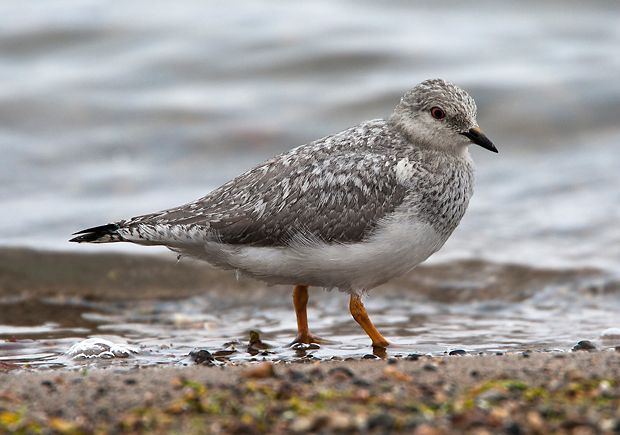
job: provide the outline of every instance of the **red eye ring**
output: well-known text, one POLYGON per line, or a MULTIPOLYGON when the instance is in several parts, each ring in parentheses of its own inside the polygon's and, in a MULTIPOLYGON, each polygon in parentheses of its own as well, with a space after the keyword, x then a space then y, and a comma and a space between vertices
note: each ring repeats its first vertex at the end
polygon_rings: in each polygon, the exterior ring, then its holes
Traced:
POLYGON ((446 114, 444 110, 439 107, 435 106, 431 108, 430 111, 432 117, 438 120, 445 118, 446 114))

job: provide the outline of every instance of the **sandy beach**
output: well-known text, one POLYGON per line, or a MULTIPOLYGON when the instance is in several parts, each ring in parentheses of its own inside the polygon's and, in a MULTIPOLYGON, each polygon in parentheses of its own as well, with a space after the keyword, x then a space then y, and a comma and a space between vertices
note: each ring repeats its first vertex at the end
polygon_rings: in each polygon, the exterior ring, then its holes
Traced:
POLYGON ((182 368, 153 368, 130 371, 105 369, 66 372, 53 371, 33 373, 0 373, 0 431, 30 433, 217 433, 343 433, 347 432, 437 434, 462 433, 569 433, 573 434, 618 433, 620 426, 620 352, 575 352, 501 355, 436 357, 416 356, 401 359, 318 362, 303 364, 256 363, 233 367, 198 366, 182 368))

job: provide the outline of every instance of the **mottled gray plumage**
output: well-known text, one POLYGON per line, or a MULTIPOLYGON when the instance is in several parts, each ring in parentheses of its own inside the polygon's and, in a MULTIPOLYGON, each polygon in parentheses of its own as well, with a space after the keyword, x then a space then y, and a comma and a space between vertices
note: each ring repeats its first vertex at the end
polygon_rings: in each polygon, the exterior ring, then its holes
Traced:
POLYGON ((466 92, 447 82, 437 79, 423 82, 404 96, 389 119, 368 121, 334 135, 326 137, 279 155, 250 170, 198 200, 182 206, 83 231, 74 241, 102 242, 127 241, 142 244, 165 245, 178 252, 202 258, 220 267, 233 268, 270 282, 275 282, 343 287, 349 289, 373 286, 413 267, 441 247, 462 218, 472 193, 473 167, 466 146, 473 141, 487 147, 495 147, 477 130, 475 102, 466 92), (398 240, 411 246, 394 265, 382 265, 382 259, 377 258, 376 279, 368 278, 345 258, 359 255, 362 263, 367 259, 360 253, 344 252, 352 246, 379 246, 366 257, 375 258, 398 240), (334 260, 328 266, 313 263, 312 256, 329 251, 334 260), (269 261, 289 264, 289 270, 270 269, 269 261), (439 106, 446 117, 437 120, 428 113, 439 106), (337 263, 345 276, 341 279, 327 269, 337 263), (247 258, 262 253, 273 258, 260 262, 247 258))

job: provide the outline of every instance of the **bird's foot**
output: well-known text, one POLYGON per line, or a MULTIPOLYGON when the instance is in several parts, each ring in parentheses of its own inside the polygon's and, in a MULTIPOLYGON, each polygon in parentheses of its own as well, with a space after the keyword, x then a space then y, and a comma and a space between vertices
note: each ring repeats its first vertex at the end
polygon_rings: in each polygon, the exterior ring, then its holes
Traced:
POLYGON ((289 346, 292 346, 296 344, 311 344, 313 343, 320 344, 325 342, 325 340, 312 334, 308 333, 306 334, 298 334, 293 342, 290 343, 289 346))
POLYGON ((377 340, 373 340, 372 345, 373 348, 381 348, 386 349, 390 344, 391 343, 384 338, 381 339, 377 340))

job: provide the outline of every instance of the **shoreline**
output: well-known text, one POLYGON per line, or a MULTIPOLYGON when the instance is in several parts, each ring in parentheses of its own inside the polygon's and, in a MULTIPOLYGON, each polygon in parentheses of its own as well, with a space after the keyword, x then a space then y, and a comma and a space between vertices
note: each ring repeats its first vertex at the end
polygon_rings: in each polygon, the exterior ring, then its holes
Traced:
MULTIPOLYGON (((28 248, 0 247, 0 303, 4 300, 43 298, 59 296, 101 301, 128 301, 144 299, 181 299, 211 293, 233 298, 260 297, 276 289, 290 291, 290 286, 271 286, 242 276, 238 279, 233 271, 216 269, 198 260, 187 259, 177 262, 173 255, 157 255, 53 251, 41 251, 28 248)), ((455 260, 448 263, 421 265, 409 273, 377 288, 371 293, 398 294, 409 291, 439 302, 460 302, 472 299, 487 300, 520 301, 532 296, 538 289, 551 286, 562 286, 581 292, 603 292, 620 291, 620 281, 606 271, 590 268, 563 269, 537 268, 515 264, 495 263, 479 260, 455 260)))
POLYGON ((97 369, 93 370, 0 373, 0 431, 28 430, 61 433, 251 433, 338 433, 356 431, 368 433, 412 433, 420 435, 454 433, 612 433, 620 428, 620 352, 533 353, 475 356, 417 357, 385 360, 332 361, 316 363, 258 363, 226 367, 200 366, 130 370, 97 369))

